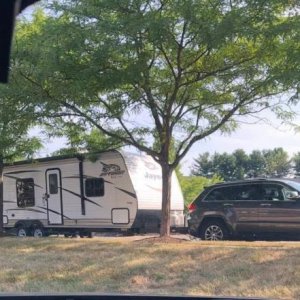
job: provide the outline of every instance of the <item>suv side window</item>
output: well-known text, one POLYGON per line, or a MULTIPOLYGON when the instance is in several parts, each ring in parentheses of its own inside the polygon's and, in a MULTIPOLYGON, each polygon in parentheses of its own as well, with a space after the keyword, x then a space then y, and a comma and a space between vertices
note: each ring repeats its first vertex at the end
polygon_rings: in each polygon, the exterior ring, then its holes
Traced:
POLYGON ((244 185, 238 185, 233 188, 232 199, 233 200, 240 201, 259 200, 260 198, 260 192, 259 185, 257 184, 246 184, 244 185))
POLYGON ((211 191, 208 194, 205 198, 204 201, 227 201, 231 200, 232 191, 232 187, 219 187, 215 188, 211 191))
POLYGON ((299 198, 299 192, 291 187, 285 186, 282 190, 284 198, 285 201, 289 201, 295 199, 295 196, 297 199, 297 194, 299 198))
POLYGON ((283 193, 284 187, 284 186, 276 184, 263 184, 262 187, 262 200, 265 201, 281 201, 285 200, 284 191, 283 193))

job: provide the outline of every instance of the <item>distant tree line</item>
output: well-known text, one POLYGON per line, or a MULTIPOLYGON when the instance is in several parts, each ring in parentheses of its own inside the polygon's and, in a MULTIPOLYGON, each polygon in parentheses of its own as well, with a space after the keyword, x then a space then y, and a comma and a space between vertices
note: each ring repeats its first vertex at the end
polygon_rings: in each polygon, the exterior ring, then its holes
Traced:
POLYGON ((243 149, 238 149, 231 154, 226 152, 222 153, 215 153, 211 155, 207 152, 201 154, 196 158, 191 171, 192 175, 201 176, 211 178, 214 176, 220 176, 224 181, 258 177, 284 177, 291 173, 296 175, 300 175, 300 151, 290 159, 288 154, 282 147, 271 150, 255 150, 248 154, 243 149))

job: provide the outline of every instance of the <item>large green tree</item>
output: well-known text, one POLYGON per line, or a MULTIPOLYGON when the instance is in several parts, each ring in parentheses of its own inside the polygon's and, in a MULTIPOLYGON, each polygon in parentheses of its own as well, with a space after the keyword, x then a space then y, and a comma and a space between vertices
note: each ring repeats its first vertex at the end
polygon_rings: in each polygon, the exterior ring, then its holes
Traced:
MULTIPOLYGON (((292 167, 288 155, 288 153, 281 148, 274 148, 274 149, 259 151, 261 150, 253 150, 248 156, 242 149, 238 149, 231 154, 225 152, 221 154, 217 153, 210 155, 208 153, 200 154, 198 158, 196 158, 191 173, 197 176, 204 176, 210 178, 213 176, 219 176, 226 181, 263 176, 272 177, 282 177, 288 174, 292 167)), ((295 156, 294 161, 297 162, 297 156, 295 156)))
POLYGON ((3 199, 3 174, 4 164, 12 162, 16 160, 32 158, 35 152, 41 148, 41 143, 38 137, 29 137, 27 133, 29 129, 33 124, 35 120, 34 113, 34 106, 30 104, 18 101, 18 85, 8 84, 10 85, 0 85, 0 217, 0 234, 3 230, 3 201, 6 199, 3 199))
POLYGON ((243 149, 237 149, 232 154, 235 160, 235 166, 236 164, 234 175, 236 179, 243 179, 248 175, 249 169, 249 160, 248 156, 243 149))
POLYGON ((258 112, 281 101, 275 95, 289 91, 294 92, 299 81, 295 77, 299 68, 297 57, 299 53, 299 18, 296 12, 299 7, 299 1, 275 0, 271 1, 215 0, 126 0, 52 1, 49 9, 54 11, 46 18, 39 14, 27 23, 19 26, 23 33, 15 45, 14 60, 15 71, 23 78, 22 84, 30 94, 30 100, 39 103, 42 112, 47 112, 48 117, 60 117, 68 122, 87 123, 109 136, 149 154, 162 166, 162 217, 161 236, 170 234, 170 210, 171 174, 193 145, 217 131, 229 132, 234 129, 240 117, 258 112), (175 155, 169 155, 174 141, 175 155))
POLYGON ((214 176, 220 176, 223 180, 227 181, 231 180, 242 179, 246 177, 247 170, 248 166, 248 157, 242 149, 237 149, 233 154, 225 153, 215 153, 211 155, 207 152, 198 156, 194 161, 195 161, 191 171, 192 174, 198 176, 202 176, 210 178, 214 176))
POLYGON ((248 177, 256 177, 266 175, 266 161, 262 152, 263 151, 258 150, 254 150, 250 153, 248 161, 248 177))
POLYGON ((192 203, 199 194, 207 187, 211 185, 222 181, 221 177, 215 176, 211 177, 213 178, 208 178, 200 176, 185 176, 181 174, 177 174, 184 198, 185 208, 187 208, 190 203, 192 203))
POLYGON ((272 150, 264 150, 263 153, 264 159, 265 157, 266 173, 267 175, 273 177, 282 177, 286 175, 287 175, 291 168, 290 160, 289 159, 288 154, 283 148, 279 147, 272 150))

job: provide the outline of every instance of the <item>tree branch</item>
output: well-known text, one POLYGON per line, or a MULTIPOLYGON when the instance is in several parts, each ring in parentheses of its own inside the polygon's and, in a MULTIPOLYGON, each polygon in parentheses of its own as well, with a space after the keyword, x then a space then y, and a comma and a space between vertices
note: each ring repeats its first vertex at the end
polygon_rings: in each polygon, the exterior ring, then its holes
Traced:
POLYGON ((133 139, 131 139, 131 135, 130 134, 127 138, 113 132, 109 131, 102 126, 98 123, 92 118, 88 115, 80 110, 79 108, 74 105, 70 104, 66 102, 62 102, 63 105, 68 108, 74 111, 93 125, 101 131, 108 136, 119 139, 120 140, 126 144, 134 146, 140 150, 145 152, 150 155, 154 158, 159 156, 159 154, 155 151, 147 147, 142 145, 133 139))
POLYGON ((196 77, 192 80, 188 80, 180 85, 180 87, 183 86, 187 86, 192 84, 203 80, 211 76, 215 76, 219 73, 229 70, 246 62, 248 62, 254 59, 256 57, 254 56, 240 61, 234 64, 228 65, 222 68, 217 69, 209 72, 202 72, 202 74, 201 76, 201 72, 185 72, 184 75, 188 74, 189 73, 196 73, 196 77))
POLYGON ((190 139, 190 141, 188 145, 186 147, 181 153, 177 150, 176 158, 172 164, 173 167, 176 167, 180 161, 187 153, 195 142, 200 140, 203 139, 219 129, 221 127, 228 121, 241 106, 243 103, 242 101, 235 106, 222 118, 220 122, 214 126, 204 132, 200 134, 195 136, 191 139, 192 134, 189 134, 189 139, 185 139, 184 141, 180 143, 179 149, 181 150, 186 142, 190 139))

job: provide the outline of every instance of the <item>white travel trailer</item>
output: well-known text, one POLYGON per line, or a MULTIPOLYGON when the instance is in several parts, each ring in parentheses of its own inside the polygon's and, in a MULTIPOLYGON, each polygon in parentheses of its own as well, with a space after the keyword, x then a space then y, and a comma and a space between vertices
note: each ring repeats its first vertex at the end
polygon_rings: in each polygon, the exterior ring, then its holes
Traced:
MULTIPOLYGON (((145 155, 133 154, 113 150, 95 154, 92 160, 90 155, 78 155, 70 157, 55 157, 19 162, 4 167, 4 211, 3 218, 5 230, 15 228, 17 235, 22 236, 30 235, 41 236, 53 233, 62 233, 66 235, 77 234, 87 236, 96 231, 113 230, 158 231, 160 224, 161 200, 162 189, 161 168, 151 157, 145 155)), ((184 227, 184 203, 182 193, 175 174, 172 178, 171 205, 171 227, 184 227)))

